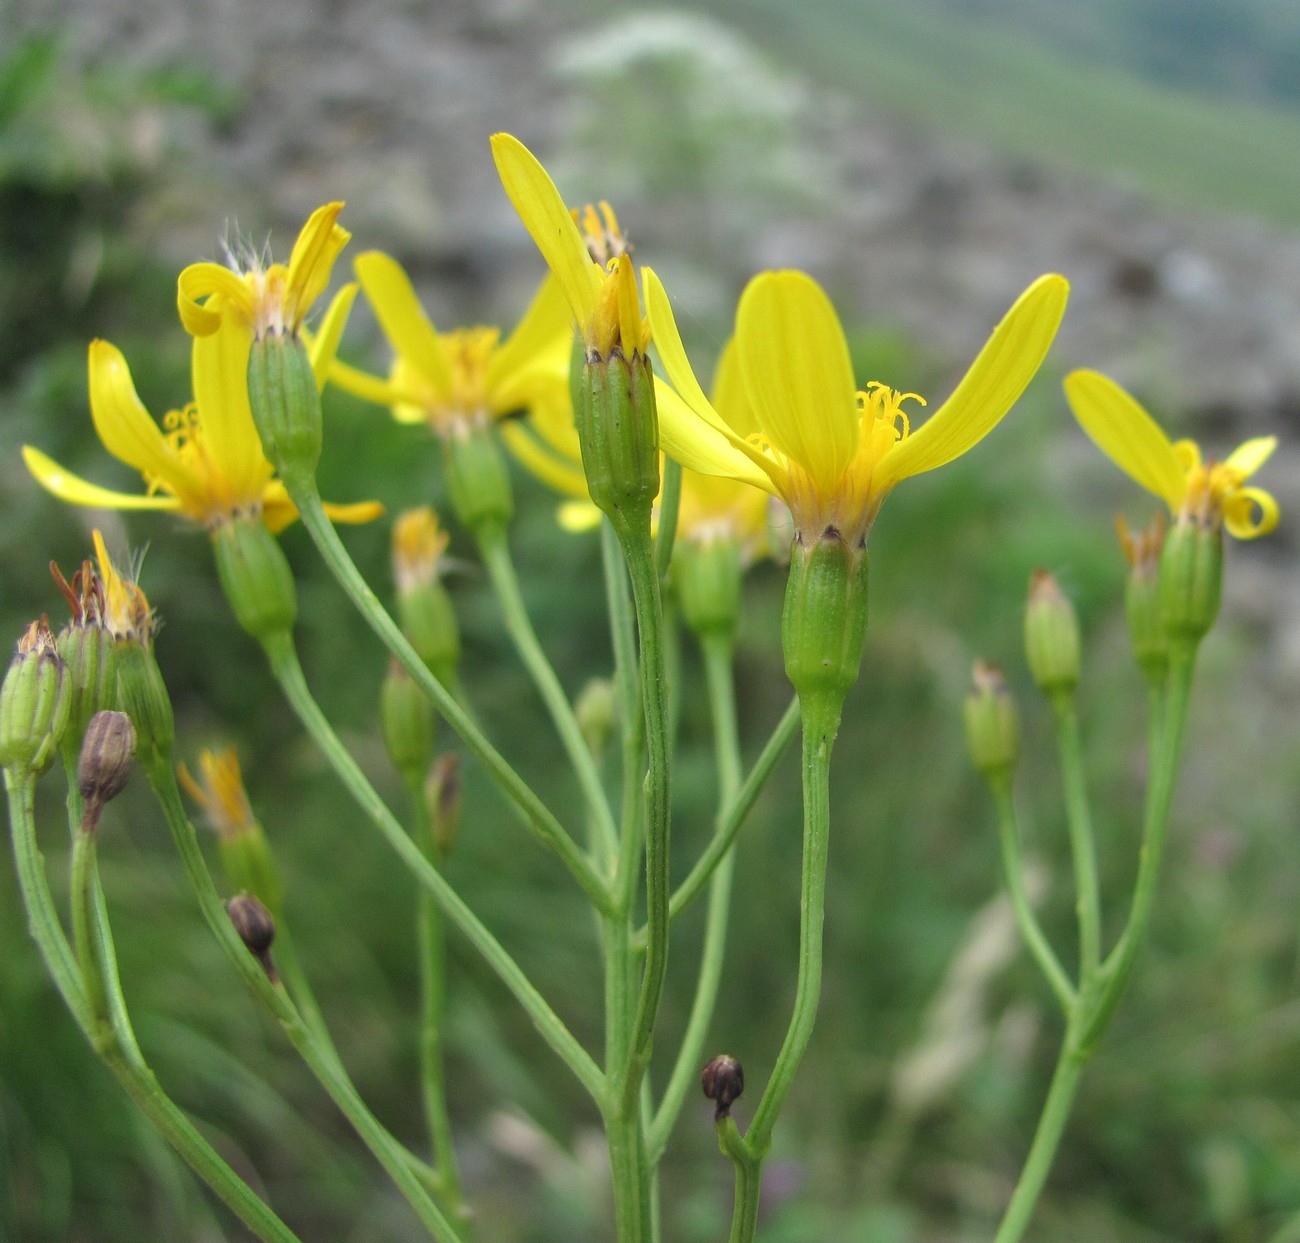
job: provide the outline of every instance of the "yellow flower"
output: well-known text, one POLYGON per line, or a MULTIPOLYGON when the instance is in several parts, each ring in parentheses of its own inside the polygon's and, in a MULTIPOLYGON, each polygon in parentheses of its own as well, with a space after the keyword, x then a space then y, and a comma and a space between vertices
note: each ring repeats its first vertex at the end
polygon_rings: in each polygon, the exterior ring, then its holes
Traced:
MULTIPOLYGON (((159 428, 138 398, 125 357, 112 344, 98 339, 89 346, 89 383, 92 418, 101 440, 110 453, 142 474, 147 486, 144 495, 119 492, 95 485, 69 472, 32 446, 23 446, 23 458, 34 477, 56 497, 71 504, 118 509, 176 511, 210 531, 241 516, 260 516, 274 533, 296 519, 297 512, 265 456, 252 419, 247 388, 250 335, 229 316, 211 334, 194 337, 192 352, 193 401, 182 409, 168 412, 159 428)), ((348 287, 334 300, 315 344, 322 355, 334 349, 356 287, 348 287)), ((377 518, 383 507, 373 502, 330 508, 336 521, 361 522, 377 518)))
POLYGON ((350 239, 350 234, 336 222, 344 204, 336 201, 314 211, 297 237, 288 265, 264 262, 257 256, 232 256, 240 271, 209 261, 186 266, 178 278, 178 308, 183 325, 194 336, 213 334, 229 311, 259 339, 267 334, 295 336, 309 308, 328 283, 334 261, 350 239))
POLYGON ((445 568, 445 554, 450 542, 449 535, 439 522, 436 512, 428 506, 405 509, 394 521, 392 533, 392 564, 394 581, 399 594, 434 583, 438 580, 445 568))
POLYGON ((1136 482, 1165 501, 1176 520, 1213 528, 1222 525, 1237 539, 1255 538, 1274 530, 1279 520, 1279 507, 1273 495, 1261 489, 1242 484, 1262 466, 1276 447, 1276 436, 1248 439, 1223 462, 1203 462, 1199 447, 1191 440, 1170 441, 1150 415, 1127 393, 1107 377, 1094 371, 1078 370, 1063 381, 1067 399, 1077 420, 1096 445, 1136 482))
POLYGON ((855 547, 863 543, 886 495, 901 480, 946 464, 971 448, 995 426, 1017 400, 1041 364, 1063 316, 1069 284, 1059 275, 1041 276, 1017 299, 946 403, 914 433, 902 402, 922 399, 874 383, 857 390, 842 326, 827 296, 811 277, 796 271, 765 272, 754 278, 744 291, 736 314, 735 349, 747 403, 723 410, 706 399, 689 365, 665 290, 652 270, 643 272, 648 314, 663 367, 681 401, 660 401, 659 424, 664 450, 692 469, 742 479, 784 500, 793 514, 797 538, 809 543, 831 529, 855 547))
POLYGON ((222 839, 235 839, 256 829, 256 823, 242 779, 241 769, 236 748, 232 745, 218 751, 204 749, 199 756, 200 779, 195 781, 183 763, 178 764, 178 775, 182 785, 203 811, 222 839))
POLYGON ((425 423, 444 437, 462 434, 546 402, 566 406, 571 332, 562 294, 553 280, 544 282, 517 328, 503 342, 499 328, 479 326, 439 333, 427 317, 406 273, 394 259, 376 250, 357 256, 354 266, 359 281, 396 356, 387 381, 335 361, 329 377, 342 388, 362 398, 391 407, 398 422, 425 423))

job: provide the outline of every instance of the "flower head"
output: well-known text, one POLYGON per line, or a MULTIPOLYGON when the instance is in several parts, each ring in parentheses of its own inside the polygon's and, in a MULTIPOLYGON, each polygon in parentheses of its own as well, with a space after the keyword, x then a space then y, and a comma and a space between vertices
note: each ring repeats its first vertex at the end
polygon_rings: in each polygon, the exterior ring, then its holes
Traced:
POLYGON ((256 823, 242 779, 241 769, 236 748, 232 745, 218 751, 204 748, 199 757, 199 780, 194 778, 183 763, 178 765, 178 776, 186 791, 202 809, 212 825, 223 839, 237 838, 252 831, 256 823))
POLYGON ((1190 523, 1209 528, 1223 527, 1236 538, 1247 539, 1270 533, 1280 520, 1276 499, 1264 489, 1244 486, 1246 480, 1262 466, 1276 447, 1276 437, 1254 438, 1245 442, 1224 461, 1203 461, 1199 447, 1191 439, 1171 442, 1151 416, 1116 383, 1096 371, 1078 370, 1066 377, 1063 385, 1074 416, 1097 446, 1136 482, 1165 501, 1178 523, 1190 523))
POLYGON ((544 282, 518 326, 503 340, 499 328, 480 326, 438 332, 430 322, 406 273, 394 259, 376 250, 358 256, 354 264, 357 277, 396 356, 387 380, 335 361, 329 377, 342 388, 368 400, 392 407, 394 417, 404 423, 426 423, 443 437, 452 437, 546 402, 568 406, 567 385, 571 331, 563 296, 554 280, 544 282))
POLYGON ((641 314, 633 262, 612 208, 606 203, 570 212, 547 172, 526 147, 510 134, 499 133, 492 137, 493 156, 506 193, 560 285, 590 360, 605 359, 617 348, 625 357, 644 352, 649 340, 649 329, 641 314))
POLYGON ((688 362, 666 292, 652 270, 644 273, 648 313, 660 359, 679 400, 660 401, 660 433, 663 450, 692 469, 744 480, 784 500, 793 514, 797 539, 808 542, 831 530, 855 547, 863 543, 886 495, 902 479, 942 466, 970 449, 994 427, 1017 400, 1041 364, 1063 314, 1069 289, 1064 277, 1042 276, 1017 299, 946 403, 915 432, 904 403, 921 399, 874 382, 861 391, 855 383, 843 328, 827 296, 811 277, 796 271, 765 272, 754 278, 744 291, 737 312, 734 350, 746 400, 724 409, 707 400, 688 362))
MULTIPOLYGON (((298 514, 266 458, 252 418, 247 386, 250 337, 235 320, 226 318, 210 334, 194 338, 192 349, 193 402, 165 414, 161 428, 150 416, 136 392, 126 360, 116 347, 102 339, 90 343, 88 364, 91 414, 102 443, 115 457, 140 472, 147 486, 144 494, 123 493, 98 486, 68 472, 39 450, 24 445, 23 458, 34 477, 51 493, 70 504, 118 509, 175 511, 210 531, 241 516, 260 515, 270 530, 278 531, 294 520, 298 514)), ((354 290, 337 297, 314 344, 317 351, 333 351, 354 290)), ((330 508, 337 521, 370 521, 382 511, 375 503, 330 508)))
POLYGON ((272 263, 257 255, 232 255, 230 267, 208 261, 187 266, 178 277, 178 308, 183 325, 194 336, 213 334, 225 318, 235 318, 258 339, 268 334, 296 336, 307 312, 327 286, 333 264, 351 236, 336 222, 344 204, 336 201, 314 211, 298 235, 288 265, 272 263))
MULTIPOLYGON (((119 572, 109 555, 101 532, 96 528, 92 533, 104 594, 104 626, 118 643, 132 643, 146 649, 151 649, 156 627, 153 611, 143 591, 135 581, 119 572)), ((132 574, 138 573, 138 569, 132 568, 132 574)))

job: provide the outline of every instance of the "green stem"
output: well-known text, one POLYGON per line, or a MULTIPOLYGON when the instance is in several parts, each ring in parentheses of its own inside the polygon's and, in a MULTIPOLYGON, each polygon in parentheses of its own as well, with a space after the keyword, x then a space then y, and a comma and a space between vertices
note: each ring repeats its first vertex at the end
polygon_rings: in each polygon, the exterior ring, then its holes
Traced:
POLYGON ((682 468, 679 462, 665 456, 663 460, 663 475, 659 498, 658 526, 655 550, 656 567, 661 580, 666 579, 671 563, 678 523, 682 482, 682 468))
POLYGON ((1057 1148, 1071 1111, 1081 1075, 1089 1055, 1077 1043, 1080 1024, 1072 1022, 1066 1034, 1028 1156, 995 1238, 995 1243, 1018 1243, 1029 1223, 1054 1160, 1057 1148))
POLYGON ((545 704, 582 789, 602 855, 611 863, 617 852, 617 834, 608 799, 593 757, 586 744, 570 703, 538 640, 525 607, 503 528, 488 528, 480 533, 479 548, 501 608, 507 631, 545 704))
MULTIPOLYGON (((443 1202, 463 1227, 467 1217, 447 1101, 443 1039, 446 1003, 446 950, 443 914, 430 895, 423 887, 419 892, 417 909, 421 1016, 420 1057, 422 1096, 434 1163, 443 1202)), ((412 776, 408 782, 415 823, 415 834, 431 864, 440 868, 444 858, 433 838, 419 776, 412 776)))
POLYGON ((402 861, 487 962, 525 1010, 550 1048, 560 1057, 597 1102, 603 1098, 605 1076, 505 950, 406 833, 340 741, 310 693, 289 636, 285 633, 265 644, 272 671, 297 716, 350 794, 402 861))
POLYGON ((744 1138, 723 1144, 737 1165, 737 1196, 733 1212, 731 1243, 751 1243, 756 1225, 762 1164, 770 1148, 772 1131, 812 1035, 820 995, 825 891, 829 830, 829 760, 839 724, 840 706, 820 698, 802 703, 803 721, 802 766, 804 809, 804 829, 801 885, 799 961, 794 1004, 790 1023, 771 1075, 744 1138))
MULTIPOLYGON (((17 874, 30 929, 58 991, 89 1042, 159 1134, 228 1207, 263 1243, 300 1243, 298 1238, 209 1145, 177 1106, 167 1096, 139 1055, 133 1034, 125 1046, 116 1039, 117 1028, 104 1011, 94 1013, 78 977, 76 961, 57 918, 36 841, 33 805, 34 778, 8 769, 5 774, 17 874)), ((90 939, 108 931, 94 912, 102 909, 102 892, 99 900, 92 898, 85 904, 92 913, 90 939)), ((100 997, 120 997, 120 985, 115 978, 111 986, 103 979, 96 991, 100 997)), ((93 891, 98 888, 91 858, 80 878, 93 891)))
POLYGON ((435 1239, 443 1243, 464 1243, 459 1233, 430 1198, 413 1157, 374 1117, 345 1073, 332 1046, 305 1021, 282 984, 273 984, 238 937, 212 880, 192 826, 185 814, 169 760, 164 759, 147 775, 164 812, 201 911, 213 934, 252 992, 274 1014, 287 1038, 435 1239))
POLYGON ((800 721, 798 698, 792 700, 739 791, 718 819, 713 836, 698 860, 673 894, 670 901, 670 919, 675 919, 702 890, 716 867, 729 853, 736 837, 777 763, 792 739, 800 721))
POLYGON ((745 1243, 755 1238, 760 1198, 762 1158, 756 1155, 740 1135, 733 1119, 728 1115, 717 1123, 719 1146, 723 1154, 731 1158, 735 1168, 734 1213, 728 1243, 745 1243))
POLYGON ((669 818, 670 763, 660 584, 648 531, 619 533, 631 585, 638 629, 640 686, 645 723, 648 765, 643 788, 645 805, 646 945, 640 992, 620 1086, 628 1113, 635 1109, 649 1062, 653 1032, 664 985, 667 964, 670 885, 669 818))
POLYGON ((1019 830, 1009 777, 995 781, 992 785, 998 815, 1002 860, 1005 880, 1015 916, 1026 944, 1067 1015, 1073 1010, 1077 998, 1076 990, 1043 932, 1025 889, 1019 830))
POLYGON ((1165 703, 1160 720, 1153 721, 1152 732, 1159 743, 1152 756, 1137 877, 1128 918, 1120 939, 1104 963, 1100 975, 1100 994, 1080 1043, 1090 1049, 1103 1034, 1126 985, 1147 932, 1154 903, 1165 845, 1186 724, 1197 651, 1196 643, 1184 642, 1171 645, 1165 703))
POLYGON ((1080 949, 1080 987, 1086 991, 1097 970, 1100 960, 1100 910, 1095 843, 1083 766, 1077 714, 1072 693, 1064 692, 1052 696, 1065 796, 1065 804, 1077 895, 1076 904, 1080 949))
MULTIPOLYGON (((715 1009, 724 963, 735 854, 730 852, 717 867, 711 880, 698 979, 686 1029, 658 1111, 649 1128, 647 1146, 652 1166, 660 1159, 691 1087, 697 1082, 702 1051, 715 1009)), ((740 785, 741 772, 731 640, 727 637, 706 636, 701 639, 714 728, 715 754, 719 777, 719 802, 723 809, 733 804, 740 785)))
POLYGON ((289 487, 291 496, 310 535, 326 565, 352 601, 358 612, 425 694, 489 774, 535 834, 558 855, 598 910, 608 911, 612 902, 607 888, 595 872, 587 856, 540 799, 492 745, 446 687, 434 678, 358 571, 323 508, 314 484, 289 487))

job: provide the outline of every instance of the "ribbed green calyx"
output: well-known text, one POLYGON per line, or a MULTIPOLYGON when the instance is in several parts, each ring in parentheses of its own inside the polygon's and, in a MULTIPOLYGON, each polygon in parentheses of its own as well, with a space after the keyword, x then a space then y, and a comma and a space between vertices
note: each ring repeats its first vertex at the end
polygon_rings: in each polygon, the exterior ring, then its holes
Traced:
POLYGON ((1166 633, 1170 639, 1198 641, 1211 629, 1217 617, 1221 601, 1223 565, 1223 540, 1221 527, 1181 521, 1173 526, 1166 538, 1161 558, 1159 578, 1160 607, 1166 633))
POLYGON ((455 428, 443 439, 444 463, 449 496, 459 521, 479 538, 489 537, 504 529, 509 523, 514 513, 513 492, 506 462, 495 437, 485 425, 455 428))
POLYGON ((260 518, 249 517, 236 519, 217 528, 212 536, 215 557, 222 588, 241 627, 258 641, 291 631, 296 619, 296 589, 291 569, 281 547, 260 518))
POLYGON ((741 547, 737 539, 721 538, 704 540, 687 540, 677 543, 673 558, 673 581, 685 621, 696 635, 734 636, 739 620, 742 571, 741 547))
POLYGON ((868 557, 865 547, 849 547, 836 532, 829 531, 811 545, 794 544, 783 611, 782 632, 786 672, 798 695, 807 721, 810 711, 837 722, 844 699, 858 678, 868 619, 868 557))
POLYGON ((638 351, 629 357, 617 346, 604 358, 588 358, 583 364, 575 413, 584 471, 592 501, 609 517, 617 531, 648 531, 652 506, 660 486, 657 409, 650 361, 638 351))
POLYGON ((296 483, 312 481, 321 455, 323 435, 320 399, 310 359, 302 341, 293 336, 268 333, 253 342, 249 355, 248 392, 254 422, 268 460, 291 489, 296 483))

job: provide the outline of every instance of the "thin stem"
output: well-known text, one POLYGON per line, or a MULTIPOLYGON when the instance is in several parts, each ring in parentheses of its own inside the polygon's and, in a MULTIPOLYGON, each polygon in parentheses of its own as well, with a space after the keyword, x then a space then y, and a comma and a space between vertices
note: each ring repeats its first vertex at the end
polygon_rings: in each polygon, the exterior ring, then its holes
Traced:
POLYGON ((1025 889, 1018 822, 1009 778, 995 781, 992 787, 998 815, 1002 860, 1005 880, 1015 916, 1026 944, 1067 1015, 1072 1011, 1076 1000, 1076 990, 1043 932, 1025 889))
POLYGON ((770 1146, 771 1133, 810 1039, 815 1022, 821 983, 824 906, 829 832, 829 761, 839 722, 839 712, 805 709, 803 725, 802 764, 804 808, 804 834, 801 885, 800 941, 796 996, 790 1024, 768 1083, 745 1136, 747 1148, 761 1161, 770 1146))
MULTIPOLYGON (((443 914, 429 893, 422 887, 417 896, 418 946, 421 1010, 420 1060, 422 1093, 426 1123, 443 1201, 463 1225, 467 1219, 447 1100, 443 1041, 446 1001, 446 950, 443 914)), ((441 853, 433 839, 427 809, 418 778, 409 784, 417 837, 431 863, 437 868, 442 861, 441 853)))
POLYGON ((1086 990, 1097 970, 1100 960, 1100 911, 1095 842, 1083 766, 1077 714, 1072 693, 1064 692, 1052 696, 1064 788, 1066 815, 1074 869, 1080 952, 1080 987, 1086 990))
POLYGON ((1080 1044, 1089 1049, 1102 1035, 1125 988, 1148 929, 1159 878, 1187 718, 1197 650, 1194 641, 1171 644, 1164 712, 1161 720, 1152 724, 1159 744, 1152 756, 1137 877, 1127 922, 1119 940, 1103 965, 1100 982, 1100 995, 1080 1044))
POLYGON ((289 485, 290 494, 320 555, 366 622, 395 657, 490 775, 536 836, 556 852, 598 910, 605 911, 610 908, 610 895, 584 852, 545 805, 489 741, 451 693, 429 671, 360 574, 323 509, 313 482, 309 487, 289 485))
POLYGON ((1064 1040, 1030 1150, 1018 1181, 995 1238, 995 1243, 1018 1243, 1027 1228, 1054 1160, 1057 1148, 1072 1108, 1081 1075, 1089 1055, 1077 1045, 1078 1025, 1072 1022, 1064 1040))
POLYGON ((746 1243, 755 1237, 761 1189, 761 1157, 757 1157, 740 1135, 733 1119, 728 1115, 717 1123, 719 1146, 723 1154, 731 1158, 735 1167, 735 1183, 733 1221, 729 1235, 729 1243, 746 1243))
POLYGON ((288 1039, 342 1113, 391 1178, 422 1223, 440 1243, 464 1243, 460 1235, 431 1199, 410 1153, 375 1118, 347 1076, 331 1046, 303 1018, 282 985, 270 981, 260 964, 246 949, 232 925, 206 865, 193 826, 186 817, 170 762, 163 760, 147 776, 162 807, 203 916, 228 957, 257 998, 272 1012, 288 1039))
POLYGON ((360 808, 458 929, 471 942, 525 1010, 550 1048, 561 1058, 596 1101, 602 1100, 605 1076, 515 962, 406 833, 343 746, 311 694, 288 635, 265 645, 273 673, 295 713, 360 808))
POLYGON ((676 460, 664 456, 663 463, 663 475, 659 498, 658 525, 655 550, 656 567, 661 581, 667 577, 671 563, 678 523, 682 482, 682 467, 676 460))
MULTIPOLYGON (((652 1166, 660 1159, 691 1087, 696 1082, 702 1050, 712 1020, 723 970, 735 855, 731 851, 716 868, 712 877, 696 989, 683 1038, 658 1111, 650 1124, 647 1145, 652 1166)), ((707 636, 701 639, 713 722, 721 809, 733 804, 741 781, 741 772, 731 639, 720 636, 707 636)))
POLYGON ((593 757, 586 744, 571 705, 553 668, 543 650, 527 613, 503 528, 492 527, 480 533, 479 548, 501 608, 506 628, 548 711, 583 792, 602 856, 611 862, 617 852, 617 834, 608 799, 593 757))
POLYGON ((670 901, 670 919, 675 919, 701 892, 721 860, 727 856, 739 831, 776 765, 794 736, 800 720, 798 698, 792 700, 737 794, 718 818, 713 836, 698 860, 673 894, 670 901))
MULTIPOLYGON (((5 776, 18 879, 30 929, 58 991, 89 1042, 159 1134, 228 1207, 263 1243, 300 1243, 298 1238, 208 1144, 188 1119, 165 1094, 154 1075, 140 1058, 133 1035, 128 1045, 118 1044, 115 1027, 105 1012, 93 1013, 78 975, 75 958, 58 921, 36 841, 32 799, 34 778, 7 769, 5 776)), ((120 984, 101 981, 97 996, 120 996, 120 984)), ((97 887, 93 866, 87 866, 80 877, 92 890, 97 887)), ((97 935, 98 917, 91 919, 90 937, 97 935)), ((92 914, 101 904, 92 898, 86 904, 92 914)))
POLYGON ((628 1111, 634 1108, 649 1061, 652 1035, 662 995, 667 965, 670 884, 669 835, 670 764, 660 585, 648 532, 619 533, 631 584, 638 628, 640 685, 645 723, 648 765, 644 783, 647 938, 641 984, 621 1087, 628 1111))

